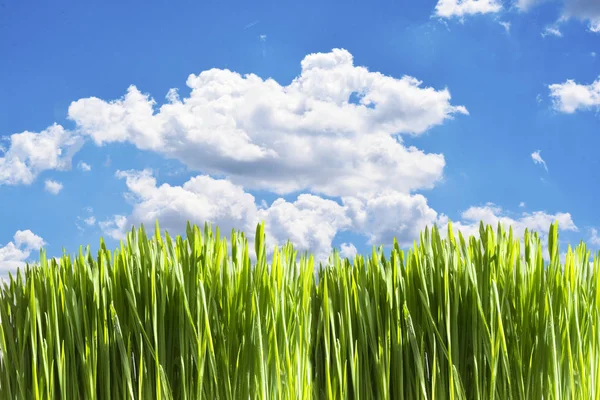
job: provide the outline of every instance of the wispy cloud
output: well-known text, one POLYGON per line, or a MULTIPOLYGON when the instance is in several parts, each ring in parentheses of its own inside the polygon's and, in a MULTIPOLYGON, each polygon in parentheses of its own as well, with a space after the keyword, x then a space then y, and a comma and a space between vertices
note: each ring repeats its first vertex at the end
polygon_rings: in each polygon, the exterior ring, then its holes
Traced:
POLYGON ((543 166, 547 172, 548 170, 546 163, 543 159, 540 154, 540 150, 537 150, 531 154, 531 157, 534 162, 534 163, 543 165, 543 166))
POLYGON ((499 23, 505 30, 508 34, 510 32, 511 24, 510 22, 506 21, 500 21, 499 23))
POLYGON ((256 21, 253 21, 245 26, 244 29, 248 29, 256 25, 261 21, 258 20, 254 20, 256 21))
POLYGON ((88 164, 82 161, 80 161, 77 166, 78 166, 79 169, 86 172, 91 170, 91 166, 88 164))
POLYGON ((558 26, 554 26, 550 25, 552 26, 547 26, 541 34, 542 37, 550 36, 561 37, 563 36, 561 31, 559 30, 558 26))

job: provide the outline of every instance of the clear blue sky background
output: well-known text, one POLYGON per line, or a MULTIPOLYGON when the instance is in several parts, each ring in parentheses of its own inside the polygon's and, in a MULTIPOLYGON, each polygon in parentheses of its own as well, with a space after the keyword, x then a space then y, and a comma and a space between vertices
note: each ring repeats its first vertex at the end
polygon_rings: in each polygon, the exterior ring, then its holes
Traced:
MULTIPOLYGON (((167 102, 165 97, 170 88, 178 88, 181 99, 190 95, 186 77, 214 68, 271 78, 284 87, 301 74, 301 61, 310 53, 329 53, 335 48, 345 49, 354 57, 354 64, 396 79, 409 75, 423 82, 422 86, 451 92, 451 105, 464 105, 470 115, 456 114, 416 136, 402 135, 403 145, 444 156, 443 178, 431 189, 414 190, 411 195, 422 193, 431 209, 467 226, 463 213, 470 208, 484 209, 491 202, 497 215, 525 224, 524 215, 568 213, 576 229, 561 230, 562 246, 584 240, 597 249, 592 229, 600 227, 597 202, 600 130, 596 103, 581 106, 573 113, 563 112, 548 87, 571 79, 579 85, 591 85, 600 75, 600 33, 591 32, 590 20, 573 18, 557 23, 568 4, 551 0, 524 10, 510 2, 499 2, 501 11, 440 18, 436 13, 436 1, 303 1, 299 2, 169 1, 58 1, 0 0, 0 134, 5 151, 10 152, 11 135, 29 131, 37 134, 55 123, 77 133, 78 125, 67 118, 70 103, 93 96, 108 102, 122 98, 131 84, 157 101, 156 108, 167 102), (532 153, 539 150, 547 168, 533 160, 532 153), (543 34, 548 27, 558 27, 562 36, 543 34), (510 22, 509 30, 499 22, 510 22)), ((31 183, 11 183, 0 171, 0 247, 14 244, 0 259, 6 265, 39 257, 29 244, 14 239, 15 232, 28 230, 42 238, 50 256, 60 256, 63 247, 73 254, 81 243, 96 249, 102 234, 112 249, 119 243, 98 224, 120 214, 135 222, 143 220, 132 216, 136 201, 123 195, 129 190, 124 179, 115 176, 116 171, 152 169, 159 184, 180 185, 203 172, 155 151, 140 150, 132 142, 111 142, 99 147, 87 136, 82 147, 74 154, 70 169, 48 168, 38 172, 31 183), (44 186, 47 179, 61 183, 62 189, 55 195, 44 186), (81 160, 92 168, 85 172, 76 166, 81 160), (96 222, 89 224, 82 220, 93 216, 96 222)), ((338 229, 331 244, 352 243, 361 254, 370 251, 366 231, 338 229)), ((304 189, 280 195, 269 190, 246 188, 259 205, 263 199, 270 206, 279 196, 292 203, 304 189)), ((315 194, 342 204, 339 197, 315 194)))

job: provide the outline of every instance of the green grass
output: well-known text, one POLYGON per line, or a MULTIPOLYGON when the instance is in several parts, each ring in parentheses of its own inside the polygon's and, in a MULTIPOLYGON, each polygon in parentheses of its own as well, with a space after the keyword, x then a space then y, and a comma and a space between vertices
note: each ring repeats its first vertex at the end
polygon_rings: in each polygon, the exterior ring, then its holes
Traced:
POLYGON ((161 236, 157 223, 155 236, 150 240, 142 228, 130 232, 118 249, 111 253, 102 241, 96 258, 80 249, 78 257, 47 260, 42 250, 39 266, 28 267, 4 284, 0 296, 0 399, 13 399, 466 399, 600 399, 599 258, 590 263, 590 253, 582 242, 574 251, 569 247, 564 265, 559 262, 557 224, 551 226, 548 244, 550 263, 544 263, 538 234, 525 232, 524 238, 514 238, 511 231, 480 225, 480 239, 455 237, 451 225, 444 241, 435 227, 422 233, 418 245, 405 253, 395 241, 389 259, 380 248, 367 257, 356 256, 352 264, 334 251, 326 267, 315 269, 313 258, 304 253, 297 263, 297 253, 289 243, 276 250, 271 260, 265 258, 264 225, 257 226, 256 263, 251 262, 245 234, 231 232, 231 254, 227 254, 228 241, 208 227, 187 226, 186 238, 161 236))

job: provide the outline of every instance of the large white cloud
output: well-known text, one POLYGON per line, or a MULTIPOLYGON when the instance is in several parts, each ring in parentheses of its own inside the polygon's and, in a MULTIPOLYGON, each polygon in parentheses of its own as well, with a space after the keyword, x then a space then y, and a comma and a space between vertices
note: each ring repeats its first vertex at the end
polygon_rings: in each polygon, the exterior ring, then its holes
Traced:
POLYGON ((232 229, 245 231, 253 244, 255 226, 261 221, 265 221, 268 253, 272 252, 275 245, 281 246, 289 239, 299 251, 311 251, 318 260, 325 260, 331 251, 333 240, 337 233, 350 230, 366 235, 370 244, 391 244, 395 236, 402 245, 410 245, 424 227, 435 222, 437 213, 427 205, 427 201, 423 196, 389 191, 365 198, 357 197, 342 197, 342 206, 335 201, 308 194, 302 194, 292 203, 280 197, 269 206, 258 206, 254 197, 241 187, 223 179, 214 179, 208 176, 195 176, 180 186, 158 185, 150 170, 136 171, 117 172, 117 176, 125 179, 128 190, 127 197, 134 208, 129 216, 118 215, 99 224, 105 233, 116 239, 122 239, 132 225, 152 227, 156 219, 160 220, 161 228, 173 233, 182 234, 188 220, 201 226, 206 222, 219 226, 221 232, 228 235, 232 229))
POLYGON ((221 232, 228 236, 232 229, 245 231, 252 244, 256 225, 265 220, 268 253, 271 254, 275 245, 282 246, 289 239, 300 251, 311 251, 318 260, 325 260, 331 251, 331 243, 337 232, 350 226, 351 220, 345 215, 345 209, 334 201, 325 199, 309 194, 302 194, 292 203, 280 198, 275 201, 267 208, 257 206, 254 197, 242 188, 226 180, 212 178, 208 176, 195 176, 180 186, 172 186, 168 184, 157 185, 156 180, 148 169, 143 171, 120 171, 116 174, 125 180, 129 190, 128 197, 134 209, 129 217, 118 215, 109 220, 100 222, 100 226, 106 234, 116 239, 122 239, 134 224, 137 228, 142 224, 151 229, 157 218, 162 230, 166 230, 173 234, 183 234, 187 220, 202 226, 206 222, 218 226, 221 232))
POLYGON ((569 79, 562 83, 549 85, 550 95, 553 101, 554 108, 559 111, 566 113, 573 113, 579 110, 587 110, 595 108, 600 108, 600 78, 588 85, 576 83, 573 79, 569 79))
MULTIPOLYGON (((430 208, 424 196, 389 191, 368 197, 342 197, 342 206, 335 201, 308 194, 302 194, 292 203, 280 197, 270 205, 258 206, 254 197, 242 188, 226 180, 202 176, 193 177, 181 186, 163 184, 159 186, 149 170, 118 172, 118 176, 124 179, 129 190, 127 196, 134 208, 129 216, 117 215, 99 224, 105 234, 121 240, 134 224, 137 228, 142 224, 151 230, 156 219, 160 220, 161 228, 173 234, 183 234, 187 220, 200 226, 208 222, 219 227, 222 234, 229 236, 232 228, 246 232, 252 250, 256 225, 261 221, 265 221, 267 242, 267 255, 271 255, 275 245, 281 246, 290 240, 298 251, 311 251, 317 261, 326 261, 332 250, 332 241, 339 232, 352 231, 366 235, 369 245, 391 245, 394 236, 402 247, 410 247, 425 227, 437 224, 445 237, 449 217, 430 208)), ((465 236, 473 235, 478 236, 479 221, 490 224, 495 228, 499 222, 507 227, 512 226, 516 237, 522 236, 526 228, 537 231, 546 242, 549 225, 558 219, 561 231, 578 231, 569 213, 524 212, 513 218, 499 207, 491 203, 482 207, 472 207, 463 212, 458 220, 454 222, 454 229, 462 231, 465 236)), ((344 244, 344 254, 355 254, 356 247, 344 244)))
POLYGON ((5 245, 0 247, 0 275, 6 276, 9 271, 14 273, 17 268, 24 268, 31 254, 37 252, 46 244, 42 238, 29 230, 18 230, 13 237, 13 241, 9 242, 5 245))
POLYGON ((439 0, 435 8, 435 14, 440 17, 448 18, 455 17, 463 17, 467 15, 480 14, 495 13, 499 12, 502 8, 501 2, 498 0, 439 0))
POLYGON ((71 160, 74 154, 83 146, 83 139, 66 130, 60 125, 55 124, 38 133, 28 131, 10 135, 10 144, 0 159, 0 185, 31 184, 42 171, 55 169, 60 170, 69 170, 71 166, 71 160))
POLYGON ((301 61, 301 74, 288 85, 283 86, 271 79, 264 80, 253 74, 243 76, 228 70, 212 69, 189 77, 186 84, 192 89, 189 97, 181 100, 173 89, 167 94, 168 102, 155 111, 155 101, 131 85, 123 99, 109 102, 96 98, 82 99, 72 103, 69 109, 69 117, 76 122, 79 132, 92 138, 96 144, 128 141, 142 149, 152 150, 183 162, 192 169, 215 175, 225 175, 234 183, 249 189, 263 189, 283 194, 305 189, 331 196, 352 195, 359 192, 376 192, 385 187, 403 192, 431 187, 441 178, 445 162, 442 154, 427 154, 415 148, 403 146, 396 133, 419 134, 457 114, 468 114, 465 107, 451 105, 449 91, 423 87, 421 82, 412 77, 394 78, 354 65, 352 54, 342 48, 326 53, 310 54, 301 61))

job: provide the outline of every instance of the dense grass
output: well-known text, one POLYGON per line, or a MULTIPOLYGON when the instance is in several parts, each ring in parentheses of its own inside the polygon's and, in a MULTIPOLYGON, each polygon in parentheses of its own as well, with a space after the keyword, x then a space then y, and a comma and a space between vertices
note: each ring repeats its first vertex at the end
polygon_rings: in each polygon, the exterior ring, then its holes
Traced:
POLYGON ((103 242, 96 258, 80 250, 79 257, 48 261, 41 251, 40 267, 28 268, 4 285, 0 297, 0 399, 201 399, 464 399, 600 399, 599 260, 589 263, 590 255, 583 243, 568 252, 564 266, 559 261, 557 226, 551 226, 548 245, 551 261, 544 264, 539 236, 526 232, 522 242, 509 233, 480 225, 480 239, 454 237, 451 227, 444 241, 435 228, 422 232, 419 245, 405 253, 395 242, 389 258, 374 249, 370 257, 357 256, 352 264, 333 253, 326 268, 315 270, 312 257, 303 254, 299 262, 290 243, 275 252, 269 265, 265 256, 264 225, 257 226, 256 263, 252 264, 245 235, 231 232, 231 255, 227 254, 227 241, 205 224, 204 231, 188 224, 186 238, 161 237, 157 224, 155 238, 149 239, 143 229, 132 230, 120 248, 111 253, 103 242))

